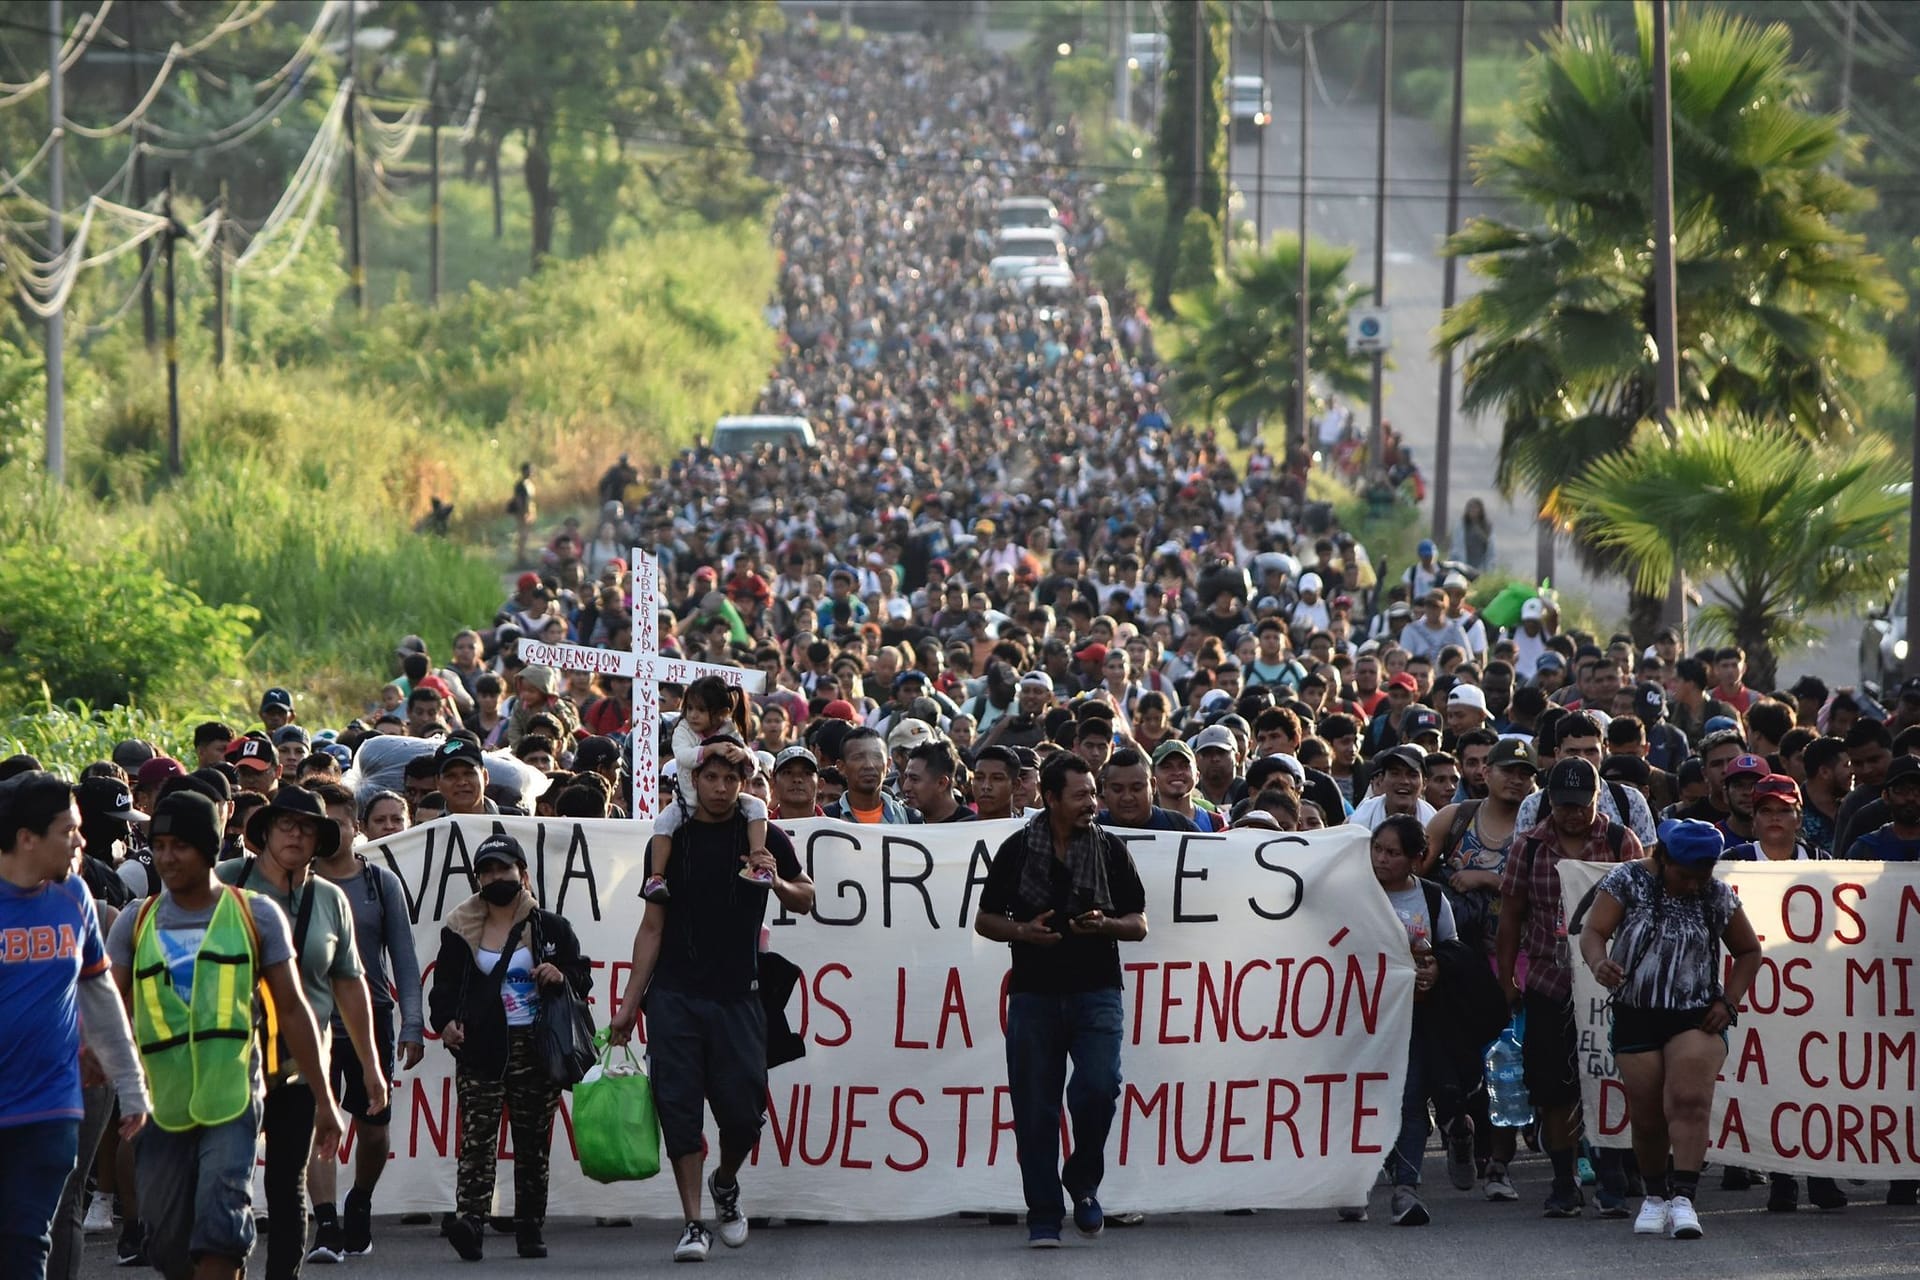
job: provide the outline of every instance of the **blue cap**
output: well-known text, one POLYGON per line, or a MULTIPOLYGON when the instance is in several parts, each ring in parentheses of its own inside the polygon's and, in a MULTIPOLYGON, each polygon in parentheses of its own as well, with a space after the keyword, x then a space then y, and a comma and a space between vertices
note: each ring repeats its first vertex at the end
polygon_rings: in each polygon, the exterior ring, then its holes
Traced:
POLYGON ((343 745, 336 742, 328 742, 321 745, 318 749, 320 753, 330 756, 335 760, 343 772, 351 769, 353 765, 353 752, 343 745))
POLYGON ((1738 729, 1738 723, 1733 717, 1725 716, 1715 716, 1708 719, 1703 726, 1703 735, 1728 730, 1738 729))
POLYGON ((1690 868, 1709 867, 1718 861, 1724 851, 1725 844, 1721 831, 1714 825, 1705 821, 1674 819, 1659 823, 1657 830, 1660 843, 1670 861, 1679 866, 1690 868))
POLYGON ((1423 560, 1433 555, 1436 550, 1435 543, 1429 539, 1422 539, 1417 546, 1417 555, 1423 560))

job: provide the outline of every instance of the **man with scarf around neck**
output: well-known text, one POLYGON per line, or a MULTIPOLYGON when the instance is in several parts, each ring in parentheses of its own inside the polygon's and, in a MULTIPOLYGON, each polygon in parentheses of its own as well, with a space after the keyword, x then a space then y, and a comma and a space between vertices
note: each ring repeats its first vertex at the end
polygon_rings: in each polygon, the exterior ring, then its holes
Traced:
POLYGON ((1099 802, 1093 771, 1080 757, 1062 751, 1040 772, 1042 811, 1000 846, 989 871, 973 927, 983 938, 1011 944, 1012 968, 1005 1032, 1009 1082, 1031 1248, 1057 1248, 1065 1214, 1062 1187, 1072 1201, 1075 1226, 1084 1236, 1097 1236, 1105 1224, 1097 1194, 1104 1170, 1104 1150, 1120 1090, 1120 1054, 1124 1022, 1118 942, 1140 941, 1147 935, 1144 888, 1125 843, 1096 824, 1099 802), (1072 1127, 1072 1153, 1061 1167, 1059 1149, 1063 1089, 1072 1127))

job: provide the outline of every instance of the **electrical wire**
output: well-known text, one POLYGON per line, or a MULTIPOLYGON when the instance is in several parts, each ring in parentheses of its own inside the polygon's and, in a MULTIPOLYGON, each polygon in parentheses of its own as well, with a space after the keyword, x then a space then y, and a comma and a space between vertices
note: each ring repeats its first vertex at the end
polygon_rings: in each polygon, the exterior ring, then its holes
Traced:
MULTIPOLYGON (((103 0, 100 8, 92 13, 82 15, 59 55, 58 64, 63 73, 79 60, 100 30, 107 13, 112 7, 115 0, 103 0)), ((0 82, 0 107, 8 106, 31 97, 47 87, 51 81, 50 71, 43 71, 24 83, 0 82)))
POLYGON ((81 337, 82 342, 93 341, 111 331, 127 313, 133 303, 140 295, 153 274, 159 255, 149 254, 126 296, 114 310, 103 319, 87 325, 81 337))

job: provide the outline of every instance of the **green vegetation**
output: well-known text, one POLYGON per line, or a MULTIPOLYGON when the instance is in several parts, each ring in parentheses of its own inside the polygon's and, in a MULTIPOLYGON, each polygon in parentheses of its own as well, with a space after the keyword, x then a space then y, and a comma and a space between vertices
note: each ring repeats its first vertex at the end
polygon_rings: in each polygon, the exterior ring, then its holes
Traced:
POLYGON ((1164 227, 1153 262, 1152 303, 1157 314, 1170 314, 1172 298, 1196 260, 1218 262, 1220 237, 1224 234, 1227 146, 1224 80, 1228 40, 1227 16, 1223 0, 1193 0, 1192 6, 1182 6, 1168 31, 1164 105, 1160 114, 1157 153, 1166 207, 1164 227), (1196 155, 1195 138, 1206 140, 1196 155))
POLYGON ((118 705, 93 705, 77 700, 63 706, 42 699, 0 720, 0 756, 24 752, 32 755, 47 767, 75 778, 86 764, 108 758, 115 743, 129 739, 144 739, 178 760, 192 760, 192 729, 200 720, 214 718, 214 714, 164 717, 137 707, 118 705))
MULTIPOLYGON (((315 261, 244 297, 236 343, 252 360, 217 377, 203 331, 188 337, 181 395, 186 472, 178 481, 165 475, 165 379, 132 333, 115 333, 74 366, 69 405, 69 490, 51 493, 37 478, 38 419, 23 456, 0 468, 0 529, 10 546, 58 548, 35 577, 36 552, 0 560, 0 627, 22 639, 0 654, 0 714, 49 698, 104 705, 129 698, 161 713, 246 710, 269 681, 300 689, 316 717, 358 714, 375 689, 397 635, 414 630, 442 644, 454 628, 488 620, 503 598, 500 569, 509 533, 501 512, 519 461, 534 461, 548 507, 585 494, 614 455, 663 456, 752 395, 773 359, 772 336, 759 313, 773 285, 773 254, 761 224, 686 225, 587 259, 557 264, 513 289, 472 288, 434 312, 408 302, 383 308, 363 326, 302 310, 338 271, 331 243, 308 246, 315 261), (433 496, 454 504, 457 542, 410 532, 433 496), (119 639, 73 645, 78 634, 119 639)), ((0 378, 38 374, 18 335, 0 341, 0 378)))
MULTIPOLYGON (((1503 430, 1495 477, 1503 492, 1530 491, 1555 519, 1573 522, 1564 489, 1597 461, 1626 448, 1656 409, 1651 194, 1651 17, 1641 10, 1634 43, 1622 50, 1605 23, 1583 19, 1528 66, 1517 116, 1474 160, 1480 183, 1525 205, 1532 221, 1474 220, 1449 243, 1487 283, 1442 321, 1441 345, 1466 350, 1462 409, 1496 414, 1503 430)), ((1681 408, 1730 412, 1780 427, 1803 450, 1862 430, 1858 392, 1885 370, 1887 350, 1874 325, 1903 300, 1881 262, 1845 224, 1871 206, 1872 197, 1834 172, 1850 150, 1837 118, 1814 111, 1785 26, 1761 26, 1715 10, 1685 9, 1673 29, 1674 175, 1681 408)), ((1578 543, 1598 568, 1618 567, 1617 544, 1578 543)), ((1650 608, 1642 595, 1634 613, 1645 624, 1650 608)))
POLYGON ((1664 596, 1676 562, 1716 579, 1705 589, 1712 600, 1697 616, 1701 637, 1743 646, 1757 687, 1773 688, 1777 665, 1788 649, 1823 638, 1806 616, 1831 612, 1882 587, 1905 567, 1905 540, 1897 536, 1908 498, 1894 486, 1902 471, 1884 441, 1809 449, 1798 435, 1782 425, 1694 416, 1680 421, 1671 442, 1652 424, 1641 427, 1631 446, 1589 465, 1564 496, 1584 538, 1620 554, 1642 592, 1664 596))
MULTIPOLYGON (((1172 304, 1177 323, 1171 327, 1170 355, 1177 367, 1173 386, 1184 402, 1209 415, 1222 414, 1234 421, 1287 421, 1291 426, 1296 389, 1299 246, 1297 235, 1276 233, 1264 249, 1244 248, 1219 280, 1176 295, 1172 304)), ((1348 309, 1368 292, 1344 278, 1354 250, 1309 239, 1309 351, 1314 377, 1327 388, 1351 396, 1366 394, 1370 362, 1348 354, 1345 341, 1348 309)))

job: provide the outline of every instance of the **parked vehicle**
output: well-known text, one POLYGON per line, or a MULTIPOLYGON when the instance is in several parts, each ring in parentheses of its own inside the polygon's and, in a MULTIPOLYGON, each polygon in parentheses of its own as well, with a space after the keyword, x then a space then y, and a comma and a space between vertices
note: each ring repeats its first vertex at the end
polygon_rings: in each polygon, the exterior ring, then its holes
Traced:
POLYGON ((796 416, 764 415, 725 416, 716 422, 712 434, 711 446, 715 453, 723 455, 751 454, 762 445, 791 446, 806 452, 817 451, 817 442, 813 429, 807 419, 796 416))
POLYGON ((1000 201, 996 207, 996 222, 998 232, 1013 229, 1046 229, 1058 226, 1058 210, 1050 199, 1043 197, 1016 197, 1000 201))
POLYGON ((1906 638, 1907 612, 1909 605, 1909 578, 1903 575, 1889 604, 1871 611, 1865 622, 1860 642, 1860 675, 1862 682, 1872 684, 1884 694, 1891 695, 1905 677, 1905 672, 1911 669, 1906 638))
POLYGON ((1264 80, 1256 75, 1235 75, 1228 79, 1228 103, 1230 116, 1234 129, 1242 131, 1263 129, 1272 119, 1272 103, 1264 80))
POLYGON ((1128 34, 1127 43, 1128 64, 1150 78, 1158 74, 1165 61, 1168 44, 1165 34, 1154 32, 1128 34))

